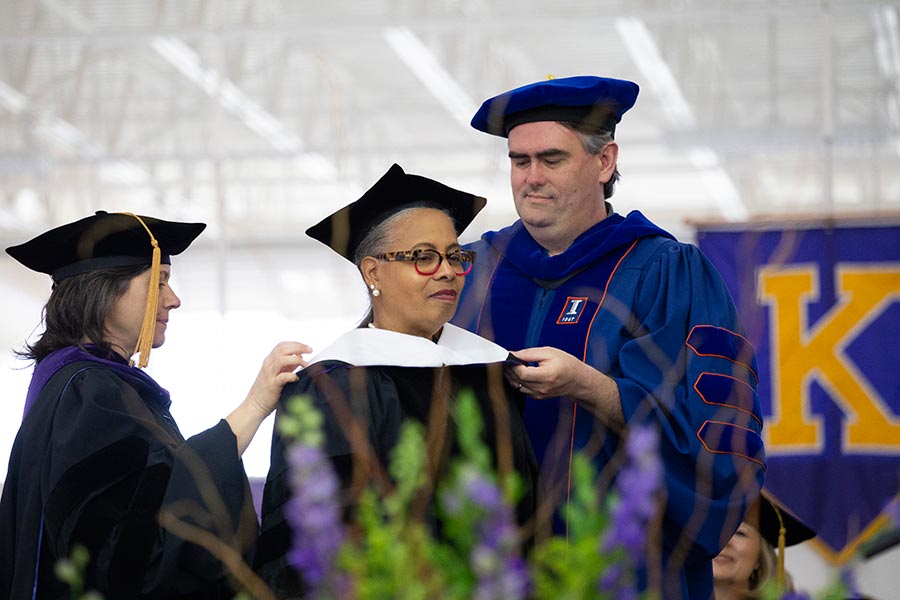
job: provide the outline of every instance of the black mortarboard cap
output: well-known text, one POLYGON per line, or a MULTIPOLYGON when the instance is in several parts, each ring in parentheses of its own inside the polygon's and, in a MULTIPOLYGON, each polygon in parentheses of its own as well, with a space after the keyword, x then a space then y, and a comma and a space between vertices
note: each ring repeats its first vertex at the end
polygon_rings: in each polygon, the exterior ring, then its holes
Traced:
POLYGON ((640 88, 632 81, 592 76, 576 76, 535 82, 503 93, 485 101, 473 117, 471 123, 474 128, 493 135, 507 137, 511 128, 524 123, 542 121, 557 121, 575 123, 593 131, 608 131, 612 133, 624 113, 634 105, 640 88))
POLYGON ((372 229, 392 215, 405 208, 412 206, 434 207, 446 210, 455 221, 457 236, 467 227, 486 203, 485 198, 457 190, 426 177, 406 173, 395 163, 383 176, 356 201, 342 208, 306 230, 307 235, 329 246, 336 252, 352 262, 358 246, 372 229))
POLYGON ((779 548, 779 535, 782 524, 784 528, 784 547, 795 545, 815 537, 816 533, 799 519, 771 497, 767 492, 763 491, 759 498, 759 522, 758 529, 763 538, 775 548, 779 548))
POLYGON ((30 269, 51 275, 56 282, 71 276, 95 270, 126 266, 151 264, 153 247, 148 232, 140 221, 146 225, 158 243, 162 257, 161 263, 170 263, 169 256, 178 254, 185 250, 206 227, 205 223, 188 223, 168 221, 142 215, 139 220, 130 214, 99 211, 94 215, 54 228, 22 244, 6 248, 8 254, 30 269))
POLYGON ((816 536, 815 532, 763 490, 755 503, 751 507, 745 520, 753 524, 755 512, 758 531, 764 540, 774 547, 778 549, 776 571, 776 581, 780 590, 785 591, 785 547, 798 544, 816 536))
POLYGON ((134 353, 139 353, 138 367, 143 368, 148 364, 154 334, 159 294, 159 264, 170 263, 170 255, 178 254, 185 250, 207 225, 200 223, 185 223, 168 221, 129 213, 110 213, 99 211, 94 215, 50 230, 25 243, 7 248, 6 252, 25 266, 39 272, 50 274, 55 282, 86 272, 120 267, 145 265, 149 267, 150 276, 143 320, 134 353))

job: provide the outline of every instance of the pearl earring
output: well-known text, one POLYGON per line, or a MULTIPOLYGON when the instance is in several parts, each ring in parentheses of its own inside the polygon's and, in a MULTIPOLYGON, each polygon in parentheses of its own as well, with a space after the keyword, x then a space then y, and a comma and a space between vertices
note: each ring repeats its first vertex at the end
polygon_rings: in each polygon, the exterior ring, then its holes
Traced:
POLYGON ((377 297, 381 294, 380 290, 376 288, 374 283, 373 282, 370 286, 371 294, 373 297, 377 297))

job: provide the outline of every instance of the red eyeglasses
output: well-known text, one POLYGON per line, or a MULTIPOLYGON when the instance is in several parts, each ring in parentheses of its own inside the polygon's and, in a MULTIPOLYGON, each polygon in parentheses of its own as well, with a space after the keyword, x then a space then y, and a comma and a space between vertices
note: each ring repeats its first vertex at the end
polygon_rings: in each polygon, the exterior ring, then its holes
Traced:
POLYGON ((468 250, 455 250, 445 254, 433 249, 417 249, 409 251, 397 251, 380 254, 374 257, 386 261, 400 261, 413 262, 417 273, 425 276, 432 275, 439 269, 442 262, 445 258, 456 275, 461 276, 468 274, 472 269, 475 256, 475 252, 468 250))

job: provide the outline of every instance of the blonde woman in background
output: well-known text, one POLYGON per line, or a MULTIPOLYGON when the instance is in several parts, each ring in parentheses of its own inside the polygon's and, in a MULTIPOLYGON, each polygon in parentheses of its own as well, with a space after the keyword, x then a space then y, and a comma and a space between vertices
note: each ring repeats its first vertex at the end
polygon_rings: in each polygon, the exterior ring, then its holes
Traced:
POLYGON ((793 583, 789 573, 784 569, 784 553, 785 547, 801 543, 815 536, 815 532, 776 503, 764 490, 757 500, 751 507, 739 528, 713 562, 715 600, 739 600, 763 598, 763 591, 770 582, 774 582, 782 594, 793 590, 793 583))

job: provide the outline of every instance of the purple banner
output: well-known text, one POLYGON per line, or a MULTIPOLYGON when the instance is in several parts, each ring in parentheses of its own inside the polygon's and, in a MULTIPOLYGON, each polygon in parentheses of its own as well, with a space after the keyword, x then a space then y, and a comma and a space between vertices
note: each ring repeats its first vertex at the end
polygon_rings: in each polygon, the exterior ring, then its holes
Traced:
POLYGON ((844 562, 883 524, 882 510, 900 491, 900 226, 862 226, 833 224, 824 226, 735 229, 699 226, 698 245, 722 273, 732 292, 747 333, 756 350, 759 364, 759 393, 766 419, 764 431, 769 466, 765 487, 819 533, 817 548, 834 563, 844 562))

